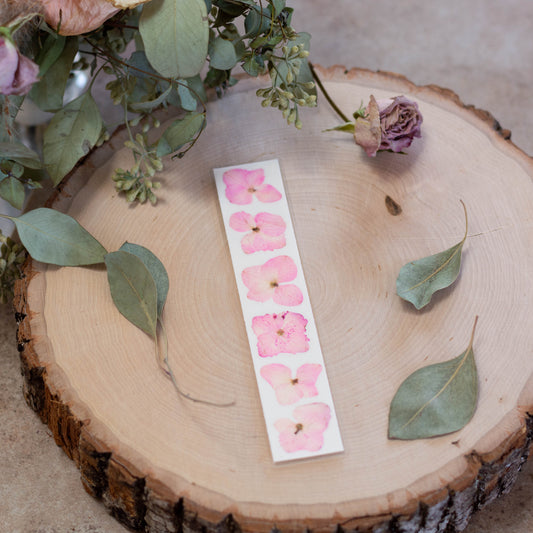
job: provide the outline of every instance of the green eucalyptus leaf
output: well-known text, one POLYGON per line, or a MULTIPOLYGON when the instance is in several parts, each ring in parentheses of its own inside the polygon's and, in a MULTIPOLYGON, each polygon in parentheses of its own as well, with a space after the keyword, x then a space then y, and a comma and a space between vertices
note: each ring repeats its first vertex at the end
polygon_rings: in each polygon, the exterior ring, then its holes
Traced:
POLYGON ((110 290, 114 303, 122 315, 135 325, 154 338, 156 337, 157 319, 157 293, 155 281, 141 259, 133 254, 120 250, 106 255, 105 260, 110 290))
POLYGON ((197 75, 203 66, 207 57, 209 34, 209 29, 206 6, 204 0, 153 0, 144 4, 139 23, 139 31, 143 40, 146 55, 151 65, 163 76, 173 78, 187 78, 197 75))
POLYGON ((173 153, 186 144, 192 141, 204 125, 205 117, 203 113, 187 113, 184 118, 178 119, 172 122, 172 124, 168 127, 159 140, 157 144, 157 155, 160 157, 173 153))
POLYGON ((477 316, 469 345, 461 355, 448 361, 427 366, 415 371, 401 384, 391 403, 389 417, 389 438, 407 440, 426 438, 447 434, 463 428, 471 419, 476 407, 478 392, 478 378, 472 345, 477 321, 477 316))
MULTIPOLYGON (((34 84, 29 94, 30 97, 39 108, 45 111, 54 111, 60 109, 63 105, 63 98, 65 90, 70 74, 74 58, 78 50, 78 37, 68 37, 62 47, 60 55, 50 65, 46 61, 44 72, 42 66, 40 74, 41 78, 39 82, 34 84)), ((55 52, 55 47, 52 46, 51 52, 55 52)), ((47 40, 53 38, 51 35, 47 40)))
POLYGON ((451 285, 457 278, 460 272, 462 248, 466 240, 468 229, 468 222, 466 208, 463 203, 465 211, 466 227, 463 239, 452 247, 442 252, 408 263, 401 268, 396 283, 398 296, 411 303, 419 310, 429 303, 433 294, 437 291, 451 285))
POLYGON ((255 5, 249 12, 244 21, 246 34, 251 37, 255 37, 268 31, 271 25, 271 16, 269 10, 265 8, 259 8, 255 5))
POLYGON ((207 96, 203 82, 200 76, 199 75, 186 79, 189 90, 197 99, 204 103, 207 102, 207 96))
POLYGON ((219 70, 231 70, 236 64, 238 59, 236 54, 234 45, 229 41, 221 37, 217 37, 211 42, 209 46, 210 66, 219 70))
POLYGON ((15 161, 28 168, 35 169, 39 169, 43 167, 36 152, 28 148, 24 145, 20 143, 0 142, 0 157, 6 159, 15 161))
POLYGON ((347 132, 353 134, 355 129, 355 126, 353 122, 346 122, 346 123, 324 130, 325 131, 338 131, 347 132))
POLYGON ((25 197, 25 189, 23 184, 17 179, 14 177, 10 176, 0 181, 0 197, 5 200, 18 210, 22 209, 25 197))
POLYGON ((285 0, 273 0, 272 2, 272 6, 274 10, 273 15, 274 17, 278 17, 281 13, 285 7, 285 0))
POLYGON ((104 256, 107 252, 101 244, 73 218, 56 210, 45 208, 39 208, 17 217, 10 217, 15 224, 20 238, 30 255, 36 260, 62 266, 75 266, 104 263, 104 256))
POLYGON ((54 34, 49 34, 36 58, 36 62, 39 66, 39 75, 40 77, 44 76, 50 67, 57 61, 64 49, 67 41, 67 37, 54 34))
POLYGON ((131 110, 136 111, 150 111, 160 106, 167 98, 172 90, 172 86, 170 84, 167 89, 160 95, 156 98, 152 100, 137 102, 130 102, 128 106, 131 110))
POLYGON ((161 316, 166 300, 169 288, 169 280, 167 272, 162 262, 148 249, 140 245, 126 242, 121 246, 120 251, 124 251, 135 255, 141 260, 152 276, 156 285, 157 297, 157 313, 158 317, 161 316))
POLYGON ((189 111, 195 111, 197 107, 197 101, 189 89, 188 84, 186 80, 180 80, 180 82, 177 86, 177 90, 180 100, 181 106, 184 110, 189 111))
POLYGON ((99 139, 102 128, 102 119, 97 105, 89 92, 85 92, 56 113, 52 119, 44 134, 43 152, 45 165, 54 184, 57 185, 68 172, 72 169, 79 159, 86 155, 99 139))
POLYGON ((256 56, 250 56, 241 65, 244 71, 251 76, 256 77, 264 71, 264 67, 259 64, 256 59, 256 56))

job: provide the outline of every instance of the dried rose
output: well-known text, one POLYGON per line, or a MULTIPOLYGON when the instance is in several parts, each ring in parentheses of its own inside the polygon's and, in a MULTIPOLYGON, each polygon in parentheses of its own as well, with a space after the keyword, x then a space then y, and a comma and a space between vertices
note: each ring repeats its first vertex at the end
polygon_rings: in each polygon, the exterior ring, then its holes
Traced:
POLYGON ((6 95, 20 95, 27 94, 32 86, 38 79, 39 67, 32 61, 28 58, 20 54, 14 43, 5 36, 0 35, 0 93, 6 95))
POLYGON ((115 14, 121 9, 132 8, 147 1, 148 0, 40 0, 45 9, 45 21, 55 30, 59 25, 59 33, 62 35, 77 35, 89 32, 95 30, 109 18, 115 14))
POLYGON ((421 125, 423 119, 418 107, 417 103, 403 96, 377 100, 372 95, 365 113, 356 117, 354 132, 355 142, 364 148, 368 156, 374 156, 378 150, 389 150, 395 152, 401 152, 410 145, 414 137, 421 137, 421 125))

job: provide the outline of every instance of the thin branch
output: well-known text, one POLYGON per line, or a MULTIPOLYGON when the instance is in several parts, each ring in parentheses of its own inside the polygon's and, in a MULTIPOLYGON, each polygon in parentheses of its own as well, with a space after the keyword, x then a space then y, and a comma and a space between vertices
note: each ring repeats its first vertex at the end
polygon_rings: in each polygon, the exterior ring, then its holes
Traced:
POLYGON ((350 122, 349 118, 345 115, 335 103, 330 96, 324 87, 313 66, 311 62, 307 62, 311 71, 313 77, 319 88, 328 102, 334 110, 344 122, 350 122))

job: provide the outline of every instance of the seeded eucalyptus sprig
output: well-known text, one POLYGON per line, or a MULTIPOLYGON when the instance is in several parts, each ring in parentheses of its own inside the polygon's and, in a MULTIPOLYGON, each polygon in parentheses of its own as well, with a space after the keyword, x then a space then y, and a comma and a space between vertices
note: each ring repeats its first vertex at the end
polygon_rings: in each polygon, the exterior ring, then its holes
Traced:
MULTIPOLYGON (((0 21, 0 32, 13 42, 10 53, 19 54, 40 69, 28 96, 41 110, 54 114, 46 130, 43 143, 29 159, 23 152, 24 148, 17 126, 17 115, 26 95, 10 92, 0 95, 0 110, 3 116, 0 126, 0 143, 9 144, 10 150, 0 152, 0 196, 17 207, 22 206, 27 189, 39 187, 40 178, 48 176, 56 186, 90 150, 109 138, 109 132, 118 124, 108 124, 101 113, 99 100, 95 100, 94 82, 107 75, 106 86, 111 101, 122 108, 121 122, 128 128, 129 138, 126 144, 132 151, 134 160, 131 168, 116 169, 113 175, 116 189, 130 202, 156 202, 156 193, 161 183, 153 176, 163 169, 165 157, 183 157, 194 145, 206 126, 208 117, 206 89, 213 88, 220 97, 237 81, 235 71, 253 76, 268 75, 269 82, 258 92, 262 106, 278 108, 289 124, 301 128, 300 108, 316 106, 316 90, 307 62, 310 35, 296 32, 291 25, 293 10, 282 0, 150 0, 134 8, 120 11, 91 32, 86 29, 99 16, 80 4, 77 14, 63 13, 56 19, 48 12, 44 15, 34 10, 31 2, 13 3, 11 17, 0 21), (160 108, 174 108, 183 114, 175 121, 161 129, 152 114, 160 108), (69 86, 78 74, 88 77, 88 84, 75 99, 69 98, 69 86)), ((4 69, 4 52, 0 56, 0 69, 4 69)))

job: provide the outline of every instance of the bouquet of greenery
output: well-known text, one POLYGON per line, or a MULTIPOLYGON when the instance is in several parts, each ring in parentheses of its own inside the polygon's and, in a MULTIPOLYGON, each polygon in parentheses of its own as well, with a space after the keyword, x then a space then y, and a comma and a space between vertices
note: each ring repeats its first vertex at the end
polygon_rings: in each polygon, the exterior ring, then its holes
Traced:
MULTIPOLYGON (((2 118, 0 129, 0 197, 18 209, 22 208, 28 190, 40 188, 45 179, 57 185, 90 150, 107 139, 109 130, 120 124, 106 124, 92 93, 94 81, 101 76, 107 76, 106 88, 114 104, 121 107, 122 124, 128 128, 129 140, 125 143, 133 152, 135 162, 131 168, 116 169, 112 177, 116 188, 130 202, 157 202, 155 191, 161 186, 154 175, 163 168, 165 157, 182 157, 194 144, 207 124, 206 89, 213 89, 219 97, 237 81, 232 72, 238 67, 250 76, 269 75, 265 88, 258 91, 262 106, 279 108, 288 123, 300 128, 299 108, 316 106, 315 85, 306 59, 309 53, 309 34, 295 32, 291 25, 293 11, 284 0, 193 0, 3 0, 0 4, 0 99, 2 118), (42 146, 30 148, 22 142, 16 118, 26 98, 43 111, 50 112, 50 120, 44 132, 42 146), (178 118, 148 140, 148 131, 161 126, 152 113, 158 108, 178 109, 178 118), (73 74, 81 71, 87 74, 87 85, 79 96, 70 101, 65 92, 73 74)), ((1 235, 0 299, 7 299, 23 250, 1 235)))

